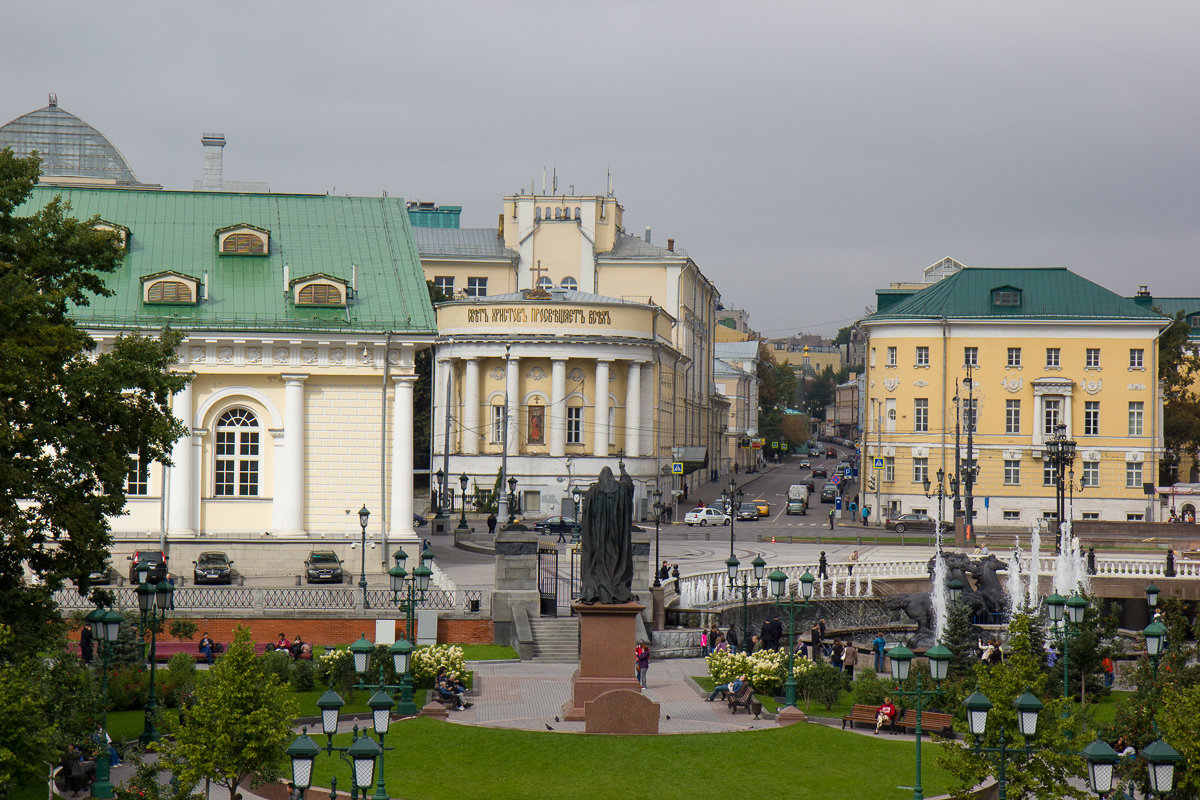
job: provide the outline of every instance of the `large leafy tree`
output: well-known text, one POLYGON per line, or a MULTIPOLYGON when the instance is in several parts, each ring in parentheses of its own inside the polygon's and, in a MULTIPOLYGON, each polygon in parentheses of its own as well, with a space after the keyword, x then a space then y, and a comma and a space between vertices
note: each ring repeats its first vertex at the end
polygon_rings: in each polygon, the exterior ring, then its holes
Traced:
POLYGON ((87 574, 102 567, 111 538, 108 519, 123 512, 130 453, 169 464, 169 449, 184 429, 169 413, 170 396, 185 386, 190 377, 169 372, 180 336, 167 330, 158 338, 130 334, 117 339, 111 351, 96 354, 94 341, 71 319, 71 308, 88 305, 90 297, 109 294, 103 277, 119 267, 123 254, 113 233, 93 229, 95 220, 72 219, 69 206, 57 198, 26 217, 15 213, 30 196, 40 170, 38 157, 17 158, 7 149, 0 151, 0 615, 13 629, 17 648, 38 648, 46 623, 57 615, 50 593, 71 578, 87 590, 87 574))
MULTIPOLYGON (((1190 328, 1181 310, 1159 338, 1159 380, 1163 388, 1164 407, 1163 412, 1163 433, 1167 456, 1163 461, 1164 469, 1178 464, 1181 455, 1191 453, 1194 459, 1200 447, 1200 397, 1194 389, 1200 373, 1200 357, 1189 342, 1190 328)), ((1171 482, 1164 474, 1162 478, 1164 484, 1171 482)))
MULTIPOLYGON (((433 348, 417 351, 415 358, 415 366, 417 381, 414 388, 414 468, 430 468, 431 438, 439 428, 439 421, 432 419, 433 378, 433 348)), ((430 279, 426 283, 430 301, 434 304, 450 300, 430 279)))
POLYGON ((249 629, 239 626, 226 653, 217 660, 205 679, 198 684, 194 703, 188 711, 173 740, 163 745, 163 762, 183 787, 191 787, 206 779, 226 789, 232 798, 237 792, 237 787, 245 781, 263 782, 278 779, 292 733, 291 724, 297 714, 296 700, 275 674, 267 674, 256 654, 249 629))

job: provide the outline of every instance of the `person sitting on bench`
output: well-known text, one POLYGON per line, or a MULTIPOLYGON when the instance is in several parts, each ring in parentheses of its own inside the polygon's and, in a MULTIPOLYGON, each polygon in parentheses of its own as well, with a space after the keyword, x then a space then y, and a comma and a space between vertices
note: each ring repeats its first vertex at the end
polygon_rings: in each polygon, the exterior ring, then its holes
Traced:
POLYGON ((748 675, 740 675, 733 681, 729 683, 716 686, 711 694, 706 700, 706 702, 713 702, 719 695, 723 698, 731 694, 736 694, 741 688, 744 682, 748 679, 748 675))
POLYGON ((884 702, 877 710, 877 719, 876 723, 875 734, 878 734, 881 727, 886 724, 890 726, 894 721, 898 713, 898 709, 893 703, 890 697, 885 697, 884 702))
POLYGON ((444 676, 435 684, 435 688, 439 701, 451 705, 454 710, 462 710, 466 708, 472 707, 473 703, 465 702, 460 695, 453 691, 448 679, 444 676))

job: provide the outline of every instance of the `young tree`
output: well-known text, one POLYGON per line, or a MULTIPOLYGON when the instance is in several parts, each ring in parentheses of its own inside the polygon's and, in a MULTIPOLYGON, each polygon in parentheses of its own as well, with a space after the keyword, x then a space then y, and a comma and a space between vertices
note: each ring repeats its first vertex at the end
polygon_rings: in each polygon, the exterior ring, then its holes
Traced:
POLYGON ((290 726, 297 713, 296 704, 288 689, 274 675, 266 673, 255 653, 249 630, 239 626, 227 651, 214 663, 205 680, 198 684, 193 704, 173 740, 163 745, 163 761, 183 787, 191 787, 206 779, 226 789, 233 798, 239 785, 248 779, 257 782, 275 780, 285 759, 285 751, 292 737, 290 726))
MULTIPOLYGON (((1017 615, 1010 623, 1010 652, 1000 664, 977 663, 975 667, 976 687, 992 704, 982 745, 989 747, 998 746, 1003 734, 1010 749, 1006 772, 1008 796, 1038 800, 1085 799, 1093 796, 1085 789, 1072 787, 1068 780, 1085 778, 1086 766, 1078 753, 1080 742, 1087 742, 1084 723, 1080 715, 1066 713, 1070 702, 1061 698, 1061 686, 1051 681, 1044 667, 1044 655, 1036 631, 1041 622, 1038 617, 1027 613, 1017 615), (1029 754, 1013 753, 1024 745, 1019 734, 1014 700, 1027 691, 1039 698, 1044 705, 1040 713, 1036 736, 1029 754)), ((998 771, 993 755, 975 753, 969 748, 944 747, 938 762, 960 781, 958 791, 965 791, 998 771)))
POLYGON ((130 454, 168 464, 170 447, 185 429, 170 413, 169 401, 191 378, 170 372, 180 335, 166 330, 158 340, 139 335, 119 336, 110 352, 96 354, 95 343, 70 317, 72 307, 87 306, 91 297, 108 295, 103 276, 117 269, 123 256, 115 234, 93 229, 96 220, 73 220, 69 206, 57 198, 26 217, 14 214, 30 197, 38 176, 38 157, 17 158, 7 149, 0 151, 0 420, 0 616, 14 628, 16 646, 37 649, 45 623, 57 614, 50 594, 70 578, 87 590, 87 574, 102 567, 111 539, 108 518, 123 513, 130 454), (25 568, 35 580, 26 581, 25 568))

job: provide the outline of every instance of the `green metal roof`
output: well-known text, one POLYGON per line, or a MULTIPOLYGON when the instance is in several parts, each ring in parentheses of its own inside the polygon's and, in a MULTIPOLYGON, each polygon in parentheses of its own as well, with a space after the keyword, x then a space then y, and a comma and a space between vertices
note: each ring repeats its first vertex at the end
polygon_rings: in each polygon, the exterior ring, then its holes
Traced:
POLYGON ((967 319, 1072 320, 1102 319, 1159 320, 1161 316, 1062 267, 1015 268, 966 267, 901 301, 865 318, 863 322, 910 319, 967 319), (994 289, 1014 289, 1019 291, 1019 305, 995 305, 993 295, 994 289))
POLYGON ((157 328, 167 325, 186 330, 322 331, 436 333, 436 322, 403 200, 397 197, 375 198, 304 195, 39 187, 18 214, 30 214, 60 194, 79 220, 95 216, 130 228, 131 236, 123 266, 105 279, 114 296, 94 299, 90 306, 73 308, 73 316, 86 327, 157 328), (320 273, 351 282, 352 263, 358 266, 358 293, 346 307, 295 307, 285 285, 284 264, 293 279, 320 273), (204 301, 195 305, 144 305, 141 278, 166 270, 207 277, 204 301), (216 231, 242 222, 271 232, 268 255, 218 255, 216 231))

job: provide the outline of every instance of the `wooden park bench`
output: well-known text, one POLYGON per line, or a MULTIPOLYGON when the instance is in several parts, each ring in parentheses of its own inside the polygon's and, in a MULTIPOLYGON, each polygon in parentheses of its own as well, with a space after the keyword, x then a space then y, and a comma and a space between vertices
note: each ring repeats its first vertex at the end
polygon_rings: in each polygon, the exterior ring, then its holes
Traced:
MULTIPOLYGON (((923 710, 921 722, 922 733, 936 733, 948 738, 954 738, 953 723, 953 715, 942 712, 923 710)), ((907 709, 897 724, 907 732, 915 732, 916 726, 916 709, 907 709)))
POLYGON ((733 714, 736 714, 739 707, 744 707, 749 715, 751 712, 751 704, 754 699, 754 689, 752 684, 747 680, 737 692, 729 693, 726 698, 727 703, 733 714))
MULTIPOLYGON (((850 713, 842 716, 842 729, 846 728, 848 723, 852 730, 855 723, 861 723, 873 727, 877 724, 878 711, 876 706, 861 704, 854 704, 850 713)), ((892 718, 890 724, 883 726, 891 732, 895 732, 897 723, 896 718, 892 718)), ((923 715, 923 730, 925 725, 923 715)))

